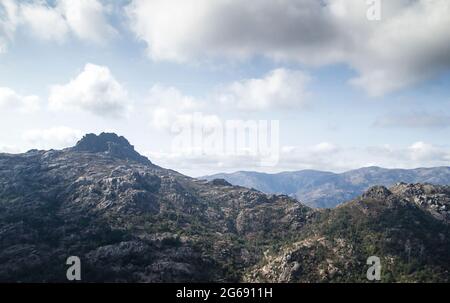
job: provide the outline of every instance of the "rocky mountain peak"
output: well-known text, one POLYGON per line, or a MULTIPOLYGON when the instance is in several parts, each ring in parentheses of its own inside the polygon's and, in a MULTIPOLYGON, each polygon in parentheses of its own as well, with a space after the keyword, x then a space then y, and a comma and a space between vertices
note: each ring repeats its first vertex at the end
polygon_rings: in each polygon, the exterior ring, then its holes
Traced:
POLYGON ((385 187, 383 186, 374 186, 370 188, 361 196, 364 198, 369 198, 377 200, 383 200, 392 195, 392 192, 385 187))
POLYGON ((87 134, 80 140, 77 143, 71 150, 78 152, 101 153, 105 153, 118 158, 132 160, 143 163, 151 164, 150 160, 143 156, 138 153, 125 137, 116 135, 115 133, 101 133, 100 135, 92 134, 87 134))
POLYGON ((119 146, 123 148, 134 150, 134 147, 129 143, 127 139, 114 133, 102 133, 99 135, 94 134, 86 134, 82 139, 78 141, 73 150, 79 151, 94 152, 94 153, 101 152, 108 152, 110 145, 114 145, 119 146))
POLYGON ((210 182, 212 185, 219 186, 232 186, 232 184, 231 184, 224 179, 215 179, 210 182))

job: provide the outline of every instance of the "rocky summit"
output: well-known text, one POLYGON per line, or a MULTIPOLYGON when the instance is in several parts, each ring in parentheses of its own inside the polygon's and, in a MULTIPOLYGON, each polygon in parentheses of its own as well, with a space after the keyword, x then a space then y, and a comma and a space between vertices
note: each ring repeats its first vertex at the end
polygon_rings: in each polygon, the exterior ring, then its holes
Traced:
POLYGON ((71 150, 81 152, 104 153, 120 158, 127 160, 133 160, 137 162, 143 162, 141 163, 152 164, 146 157, 142 156, 134 150, 134 146, 129 143, 127 139, 120 135, 120 137, 113 133, 101 133, 100 135, 90 134, 85 135, 71 150))
POLYGON ((390 188, 380 187, 371 188, 359 197, 334 209, 315 210, 286 195, 265 194, 256 190, 232 185, 224 180, 198 180, 158 166, 136 152, 127 140, 114 134, 87 135, 71 148, 47 151, 33 150, 23 154, 0 154, 0 282, 67 282, 67 257, 77 256, 81 261, 82 282, 241 282, 246 281, 285 282, 366 282, 367 257, 379 256, 382 266, 382 282, 408 282, 429 281, 448 282, 450 275, 449 187, 426 184, 398 184, 390 188))

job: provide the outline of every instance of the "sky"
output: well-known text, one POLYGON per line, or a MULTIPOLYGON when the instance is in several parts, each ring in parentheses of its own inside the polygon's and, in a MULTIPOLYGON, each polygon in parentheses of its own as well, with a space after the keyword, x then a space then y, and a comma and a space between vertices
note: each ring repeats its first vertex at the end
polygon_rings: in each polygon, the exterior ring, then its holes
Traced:
POLYGON ((273 172, 313 169, 339 172, 366 166, 401 168, 449 166, 450 157, 450 2, 446 0, 260 0, 256 2, 233 0, 51 0, 0 0, 0 152, 18 153, 33 149, 59 149, 72 146, 86 133, 114 132, 127 138, 136 149, 157 164, 193 176, 242 170, 273 172), (247 125, 257 125, 256 133, 245 130, 247 147, 223 152, 231 145, 225 125, 231 121, 241 121, 247 125), (264 161, 264 150, 250 142, 262 142, 265 129, 263 121, 275 128, 268 129, 271 161, 264 161), (195 141, 186 128, 200 124, 201 144, 195 141), (216 143, 215 148, 207 148, 207 138, 216 143))

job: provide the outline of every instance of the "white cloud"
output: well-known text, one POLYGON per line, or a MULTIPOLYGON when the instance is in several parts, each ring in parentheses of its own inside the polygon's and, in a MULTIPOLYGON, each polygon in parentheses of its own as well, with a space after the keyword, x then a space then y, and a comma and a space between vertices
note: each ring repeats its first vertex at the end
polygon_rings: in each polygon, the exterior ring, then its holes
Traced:
POLYGON ((7 48, 7 44, 6 43, 3 39, 4 38, 0 37, 0 54, 6 52, 7 48))
POLYGON ((250 1, 228 0, 199 0, 194 3, 182 0, 133 0, 126 9, 133 30, 138 38, 147 42, 149 56, 155 60, 169 60, 181 62, 220 58, 242 59, 260 55, 276 60, 298 61, 304 64, 318 65, 344 63, 356 70, 358 74, 351 83, 366 90, 370 95, 377 96, 401 89, 433 77, 450 68, 450 3, 446 0, 391 0, 382 2, 381 21, 370 21, 366 18, 369 7, 364 0, 287 0, 281 1, 261 0, 256 4, 250 1))
POLYGON ((147 100, 150 105, 155 106, 163 106, 172 110, 179 111, 189 111, 198 110, 202 106, 200 101, 193 97, 182 94, 178 89, 174 87, 166 86, 160 84, 156 84, 151 87, 148 95, 147 100))
POLYGON ((21 149, 14 145, 0 145, 0 153, 16 154, 21 152, 21 149))
POLYGON ((330 153, 335 152, 339 149, 333 144, 328 142, 322 142, 312 147, 312 151, 316 152, 317 153, 330 153))
POLYGON ((78 140, 82 138, 83 132, 79 130, 67 127, 61 126, 45 129, 32 129, 28 130, 23 133, 23 138, 27 144, 30 148, 43 149, 59 149, 73 146, 78 140))
POLYGON ((87 111, 100 116, 119 117, 125 115, 129 109, 130 103, 128 99, 128 94, 126 90, 113 76, 108 67, 95 65, 90 63, 85 65, 83 71, 75 78, 64 85, 55 85, 51 87, 49 99, 50 108, 56 110, 64 110, 79 109, 87 111))
POLYGON ((0 53, 6 52, 8 42, 13 39, 17 27, 19 23, 19 17, 18 6, 14 1, 10 0, 2 0, 0 3, 0 53))
POLYGON ((433 161, 445 161, 450 159, 450 155, 449 151, 432 145, 424 142, 419 141, 413 144, 409 147, 410 155, 411 160, 416 161, 426 161, 424 162, 433 161))
POLYGON ((248 79, 235 82, 227 86, 219 92, 217 97, 222 104, 245 110, 264 110, 274 108, 280 109, 285 108, 291 108, 298 107, 305 103, 307 93, 306 86, 310 79, 310 77, 301 71, 297 71, 284 69, 275 69, 262 78, 256 79, 248 79))
POLYGON ((116 30, 109 24, 106 15, 107 11, 104 5, 99 0, 59 0, 58 2, 57 9, 61 11, 66 20, 68 25, 76 36, 80 39, 99 43, 103 43, 117 34, 116 30))
POLYGON ((364 147, 343 147, 327 142, 314 145, 298 146, 282 146, 279 161, 274 167, 262 167, 259 156, 243 155, 204 155, 188 151, 167 152, 161 151, 148 153, 149 158, 159 165, 178 170, 193 176, 197 176, 222 172, 231 172, 244 170, 255 171, 276 172, 309 169, 340 172, 363 167, 374 166, 389 168, 407 168, 447 166, 450 160, 450 146, 437 146, 429 143, 421 142, 414 143, 409 146, 393 146, 389 145, 364 147))
POLYGON ((228 111, 232 108, 248 111, 258 111, 270 109, 283 109, 298 108, 305 104, 308 94, 306 87, 311 78, 302 71, 284 69, 280 68, 271 71, 261 78, 246 79, 228 84, 218 87, 212 92, 207 92, 203 100, 184 94, 175 87, 169 87, 158 84, 154 85, 150 90, 147 98, 152 118, 152 123, 156 128, 169 130, 176 120, 182 121, 186 119, 186 115, 191 115, 198 111, 221 112, 228 111))
POLYGON ((365 158, 368 161, 372 161, 373 165, 397 168, 409 168, 424 167, 443 166, 447 166, 450 160, 450 148, 447 146, 439 146, 420 141, 412 144, 406 147, 396 147, 389 145, 371 147, 366 149, 365 158))
POLYGON ((372 95, 376 96, 421 82, 449 69, 450 65, 450 17, 450 3, 445 0, 425 0, 411 1, 397 0, 397 1, 383 1, 384 17, 378 26, 374 26, 367 31, 367 37, 363 47, 359 53, 352 54, 349 58, 352 66, 359 71, 360 75, 351 82, 365 89, 372 95))
POLYGON ((69 27, 63 15, 55 9, 48 6, 36 3, 28 3, 21 6, 22 17, 24 21, 31 29, 34 35, 39 38, 45 40, 64 41, 69 31, 69 27))
POLYGON ((159 165, 178 170, 196 176, 221 172, 230 172, 244 170, 256 171, 277 172, 287 170, 307 169, 338 170, 343 170, 356 163, 348 163, 346 157, 346 150, 338 149, 335 145, 325 142, 315 145, 298 147, 296 146, 284 146, 280 148, 280 155, 279 162, 273 166, 261 166, 261 155, 243 154, 234 154, 220 153, 206 154, 187 149, 183 150, 178 149, 171 152, 155 151, 147 153, 150 159, 159 165))
POLYGON ((321 26, 327 23, 327 19, 322 14, 320 1, 291 1, 276 2, 269 0, 260 0, 256 5, 247 1, 229 0, 197 0, 193 6, 189 1, 167 0, 134 0, 126 9, 131 22, 131 26, 137 36, 148 44, 149 55, 154 59, 163 60, 188 61, 193 58, 197 59, 205 55, 209 56, 224 55, 244 58, 262 52, 273 57, 283 55, 285 51, 296 53, 298 43, 308 43, 318 39, 333 38, 328 32, 328 26, 321 26), (315 28, 311 25, 320 25, 315 28), (309 31, 304 31, 310 26, 309 31), (287 43, 291 46, 287 49, 287 43))
POLYGON ((50 2, 42 0, 33 0, 21 3, 10 0, 2 0, 0 3, 0 52, 5 52, 9 41, 13 40, 16 29, 20 26, 24 26, 30 29, 33 36, 39 39, 56 41, 61 42, 67 39, 70 34, 82 40, 102 44, 117 35, 117 31, 110 25, 107 18, 108 10, 99 0, 56 0, 51 6, 50 2))
POLYGON ((150 112, 152 125, 159 130, 171 131, 172 126, 186 118, 186 116, 202 109, 204 105, 202 102, 191 96, 183 95, 176 87, 167 87, 160 84, 156 84, 150 89, 147 100, 150 112))
POLYGON ((34 95, 30 95, 24 96, 17 93, 13 90, 9 88, 5 87, 0 87, 0 110, 4 111, 5 110, 18 110, 22 112, 32 112, 38 110, 40 106, 40 98, 34 95))

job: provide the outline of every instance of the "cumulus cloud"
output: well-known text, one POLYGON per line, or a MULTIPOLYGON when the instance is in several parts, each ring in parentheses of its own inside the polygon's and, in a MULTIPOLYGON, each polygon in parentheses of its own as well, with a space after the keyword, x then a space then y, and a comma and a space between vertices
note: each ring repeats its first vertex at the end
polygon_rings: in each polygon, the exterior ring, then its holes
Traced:
POLYGON ((74 145, 78 140, 82 138, 83 132, 77 129, 70 128, 68 127, 61 126, 45 129, 31 129, 24 132, 22 136, 27 145, 32 148, 41 149, 59 149, 69 147, 74 145))
POLYGON ((51 5, 49 1, 38 0, 34 0, 23 2, 17 2, 10 0, 2 0, 0 3, 0 52, 6 51, 7 45, 13 39, 17 28, 20 26, 26 27, 38 39, 63 42, 70 34, 82 40, 101 44, 118 34, 117 31, 110 25, 107 18, 108 10, 99 0, 57 0, 51 5))
POLYGON ((448 162, 450 159, 450 155, 449 151, 433 145, 420 141, 413 144, 408 148, 410 153, 410 157, 412 161, 425 161, 423 162, 443 161, 448 162))
POLYGON ((170 130, 171 127, 177 120, 181 122, 186 120, 190 116, 196 112, 223 112, 232 109, 237 109, 247 111, 260 111, 270 109, 285 109, 298 108, 305 104, 309 93, 306 87, 311 78, 305 73, 298 70, 292 70, 280 68, 273 70, 259 78, 245 79, 217 87, 211 91, 206 93, 202 99, 184 94, 178 89, 174 87, 157 84, 150 89, 147 99, 151 114, 153 126, 159 129, 163 129, 170 130))
POLYGON ((217 97, 222 104, 245 110, 264 110, 274 108, 280 109, 285 108, 291 108, 298 107, 305 103, 307 94, 306 86, 311 78, 303 72, 299 71, 284 69, 275 69, 262 78, 250 79, 235 82, 220 90, 217 97))
POLYGON ((195 6, 186 1, 166 0, 135 0, 127 8, 127 12, 130 18, 132 28, 139 38, 147 42, 149 54, 154 59, 185 61, 205 55, 213 56, 218 55, 227 55, 244 58, 260 52, 274 56, 283 56, 286 51, 286 46, 290 46, 288 52, 295 53, 298 49, 297 44, 302 43, 307 45, 329 39, 333 39, 333 33, 330 33, 327 18, 322 13, 322 6, 319 1, 290 1, 276 2, 268 0, 258 1, 257 5, 246 1, 230 1, 220 0, 216 1, 200 0, 196 1, 195 6))
POLYGON ((63 41, 66 37, 70 29, 63 15, 55 9, 41 3, 30 3, 22 5, 21 10, 23 20, 31 29, 34 35, 39 38, 45 40, 63 41))
POLYGON ((113 36, 117 34, 117 32, 108 22, 107 17, 106 19, 107 10, 101 2, 97 0, 59 0, 57 3, 57 8, 62 14, 67 22, 67 24, 76 36, 81 39, 99 43, 103 43, 113 36))
POLYGON ((24 96, 19 94, 13 90, 9 88, 5 87, 0 87, 0 110, 4 111, 7 110, 18 110, 22 112, 30 112, 38 110, 40 106, 40 98, 35 95, 28 95, 24 96))
POLYGON ((322 142, 312 147, 311 151, 318 153, 329 153, 336 152, 338 149, 338 147, 331 143, 327 142, 322 142))
POLYGON ((173 125, 186 119, 196 111, 198 111, 204 108, 204 104, 199 100, 191 96, 185 95, 176 88, 169 86, 165 86, 157 83, 156 85, 152 86, 148 94, 147 100, 151 117, 151 124, 157 129, 162 130, 171 131, 173 125))
POLYGON ((363 0, 289 0, 281 1, 261 0, 256 4, 249 1, 229 0, 197 0, 194 5, 184 0, 133 0, 126 8, 132 29, 138 38, 147 43, 149 56, 155 60, 168 60, 182 62, 207 58, 247 58, 260 55, 276 60, 298 61, 304 64, 321 65, 343 63, 354 69, 358 74, 350 83, 366 90, 371 96, 378 96, 404 88, 435 76, 450 68, 450 3, 446 0, 394 0, 382 2, 381 21, 370 21, 367 17, 370 6, 363 0))
POLYGON ((127 91, 113 76, 108 67, 95 65, 88 63, 80 74, 66 84, 62 85, 55 85, 51 87, 49 99, 50 108, 54 110, 64 110, 79 109, 87 111, 99 116, 112 117, 120 117, 126 114, 129 108, 130 104, 127 91))
POLYGON ((360 76, 352 80, 353 84, 364 88, 372 95, 376 96, 418 83, 437 75, 450 67, 450 20, 448 16, 450 12, 450 3, 445 0, 432 0, 404 1, 383 1, 383 8, 386 12, 380 24, 368 31, 368 39, 359 54, 353 54, 351 58, 351 65, 359 71, 360 76))

